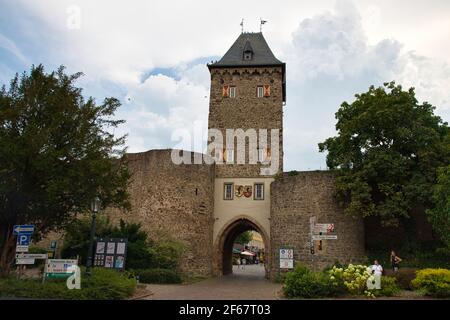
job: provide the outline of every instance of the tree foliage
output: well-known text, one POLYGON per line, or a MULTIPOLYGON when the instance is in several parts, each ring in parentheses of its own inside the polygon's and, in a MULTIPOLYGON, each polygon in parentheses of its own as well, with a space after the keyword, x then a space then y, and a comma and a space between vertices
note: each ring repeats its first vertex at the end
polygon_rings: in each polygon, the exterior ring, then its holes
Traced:
MULTIPOLYGON (((127 238, 128 242, 127 246, 126 269, 140 269, 159 268, 177 270, 181 261, 181 257, 184 252, 184 246, 180 243, 171 239, 164 238, 153 241, 149 239, 147 233, 143 230, 140 223, 127 222, 121 219, 117 225, 112 225, 108 217, 103 214, 97 215, 96 226, 96 238, 127 238)), ((87 216, 72 222, 65 230, 64 245, 61 254, 63 258, 74 258, 78 255, 84 265, 86 262, 88 249, 90 244, 90 237, 91 219, 87 216)))
POLYGON ((397 225, 400 218, 407 218, 411 209, 420 206, 429 207, 433 204, 432 188, 436 181, 436 169, 450 163, 450 131, 448 125, 439 117, 434 114, 435 107, 426 102, 418 104, 413 87, 404 92, 401 86, 392 82, 378 88, 371 86, 368 92, 356 95, 353 103, 344 102, 336 114, 338 135, 318 144, 321 152, 328 151, 327 164, 330 169, 337 169, 336 186, 336 198, 349 215, 366 217, 371 216, 378 216, 385 225, 397 225))
POLYGON ((449 166, 438 169, 438 174, 437 183, 434 187, 433 192, 434 207, 430 210, 427 211, 429 220, 432 224, 433 228, 439 235, 441 240, 450 248, 450 164, 449 166))
POLYGON ((24 73, 20 78, 17 74, 10 84, 9 91, 4 86, 0 92, 0 241, 1 248, 0 269, 7 273, 14 254, 14 238, 11 233, 14 224, 36 224, 35 237, 38 238, 50 231, 60 228, 79 213, 88 211, 91 199, 96 195, 101 198, 103 206, 129 207, 127 188, 129 173, 123 158, 125 137, 116 137, 110 132, 124 121, 113 119, 114 113, 121 104, 116 98, 106 98, 101 104, 97 104, 93 98, 84 99, 81 88, 76 87, 74 83, 82 74, 66 75, 62 66, 55 72, 45 73, 43 65, 32 68, 29 74, 24 73))
POLYGON ((239 244, 244 245, 248 244, 253 238, 252 232, 250 231, 246 231, 238 235, 234 242, 239 244))

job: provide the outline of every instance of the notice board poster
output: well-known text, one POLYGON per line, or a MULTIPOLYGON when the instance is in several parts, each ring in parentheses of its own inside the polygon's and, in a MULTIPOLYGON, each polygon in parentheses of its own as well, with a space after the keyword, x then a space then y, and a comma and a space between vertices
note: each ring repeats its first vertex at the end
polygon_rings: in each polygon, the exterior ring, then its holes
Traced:
POLYGON ((96 241, 95 247, 94 266, 108 268, 112 269, 121 270, 125 269, 126 256, 127 252, 127 238, 101 238, 96 241))

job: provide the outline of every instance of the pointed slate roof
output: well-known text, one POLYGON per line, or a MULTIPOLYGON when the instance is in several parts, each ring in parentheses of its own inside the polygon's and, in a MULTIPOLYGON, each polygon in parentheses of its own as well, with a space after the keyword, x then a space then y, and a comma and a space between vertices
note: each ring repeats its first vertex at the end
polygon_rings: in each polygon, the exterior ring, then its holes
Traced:
POLYGON ((283 101, 286 102, 286 80, 285 71, 286 65, 275 57, 267 43, 261 32, 257 33, 241 33, 235 42, 220 60, 207 65, 209 69, 216 68, 243 67, 261 67, 278 66, 282 67, 282 72, 283 84, 282 89, 283 101), (252 51, 252 56, 250 60, 244 60, 244 52, 249 50, 252 51))
POLYGON ((283 63, 275 57, 262 34, 263 33, 242 33, 230 48, 220 60, 207 66, 211 67, 227 67, 250 66, 266 66, 283 65, 283 63), (249 50, 253 52, 252 59, 250 60, 244 60, 243 52, 249 50))

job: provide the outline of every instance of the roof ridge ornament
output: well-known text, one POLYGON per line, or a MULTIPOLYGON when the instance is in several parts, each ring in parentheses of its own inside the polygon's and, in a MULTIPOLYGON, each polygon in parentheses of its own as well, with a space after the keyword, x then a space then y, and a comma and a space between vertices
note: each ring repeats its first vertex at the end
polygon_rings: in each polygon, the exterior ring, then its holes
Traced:
POLYGON ((244 33, 244 21, 243 17, 240 24, 241 28, 241 34, 244 33))

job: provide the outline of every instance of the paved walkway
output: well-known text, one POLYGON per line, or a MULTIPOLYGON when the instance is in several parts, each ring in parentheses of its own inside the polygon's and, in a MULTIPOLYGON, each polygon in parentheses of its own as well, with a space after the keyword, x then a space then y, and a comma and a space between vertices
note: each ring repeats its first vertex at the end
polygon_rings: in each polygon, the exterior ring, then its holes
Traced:
POLYGON ((176 300, 231 300, 246 299, 250 300, 267 299, 277 299, 277 294, 281 288, 281 284, 274 283, 264 278, 264 265, 247 265, 242 269, 238 269, 236 265, 233 268, 233 274, 216 278, 209 279, 192 284, 182 285, 157 285, 155 284, 147 285, 147 289, 154 294, 144 299, 157 300, 165 299, 176 300))

